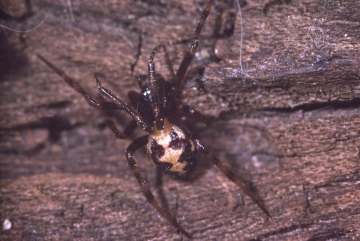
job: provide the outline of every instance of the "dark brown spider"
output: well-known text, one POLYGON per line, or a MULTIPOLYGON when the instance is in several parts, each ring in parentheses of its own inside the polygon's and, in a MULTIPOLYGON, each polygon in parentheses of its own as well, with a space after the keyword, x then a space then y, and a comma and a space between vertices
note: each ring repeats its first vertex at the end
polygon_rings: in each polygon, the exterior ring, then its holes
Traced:
POLYGON ((191 236, 183 227, 162 208, 158 204, 148 186, 141 175, 133 156, 134 152, 141 147, 147 145, 147 149, 153 163, 165 173, 175 177, 181 177, 188 173, 192 168, 195 162, 198 151, 211 160, 226 176, 246 193, 260 208, 268 217, 270 215, 265 207, 248 189, 245 184, 218 159, 201 141, 193 136, 189 129, 190 124, 187 118, 198 119, 203 119, 202 115, 189 106, 183 105, 178 101, 179 87, 193 58, 198 46, 199 36, 214 0, 210 0, 201 15, 194 33, 191 45, 180 65, 176 74, 170 81, 166 81, 160 76, 156 74, 155 70, 154 57, 161 45, 153 50, 150 56, 148 64, 148 82, 142 89, 140 94, 134 91, 129 91, 128 95, 130 103, 122 100, 107 89, 101 85, 98 75, 94 74, 100 95, 108 101, 97 101, 91 96, 62 70, 58 68, 43 57, 39 55, 37 56, 56 73, 63 78, 66 83, 82 95, 92 107, 105 110, 125 110, 133 119, 123 132, 121 133, 107 114, 105 114, 106 121, 117 138, 124 139, 128 137, 135 129, 139 125, 148 134, 138 138, 126 149, 125 153, 128 163, 132 170, 148 202, 179 231, 190 238, 191 236))

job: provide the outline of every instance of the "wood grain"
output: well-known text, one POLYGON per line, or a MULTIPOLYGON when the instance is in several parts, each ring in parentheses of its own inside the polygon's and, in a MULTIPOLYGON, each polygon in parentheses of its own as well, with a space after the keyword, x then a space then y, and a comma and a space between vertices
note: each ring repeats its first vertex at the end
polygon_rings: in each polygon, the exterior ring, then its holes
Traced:
MULTIPOLYGON (((143 150, 135 156, 143 173, 159 200, 197 240, 357 240, 360 233, 360 192, 359 158, 360 31, 359 1, 290 1, 241 1, 245 34, 242 49, 242 71, 239 62, 240 21, 236 5, 230 1, 216 1, 200 40, 201 44, 187 76, 182 93, 184 102, 214 119, 209 127, 199 126, 201 137, 228 166, 243 179, 248 181, 273 216, 268 219, 255 204, 205 159, 200 158, 194 176, 187 181, 176 181, 164 175, 162 185, 157 185, 157 175, 143 150)), ((89 1, 71 0, 71 9, 67 1, 34 0, 17 2, 21 8, 21 14, 4 8, 0 17, 1 24, 16 30, 30 30, 45 19, 45 23, 34 31, 21 33, 4 30, 0 31, 0 213, 1 223, 7 218, 12 224, 11 230, 0 230, 0 240, 179 240, 184 239, 146 201, 128 167, 123 152, 132 140, 117 140, 106 126, 101 114, 89 106, 55 74, 36 58, 36 54, 41 54, 69 74, 96 97, 96 86, 91 73, 100 72, 104 85, 123 98, 130 89, 138 90, 136 76, 146 74, 149 54, 154 47, 161 43, 168 44, 168 55, 176 68, 184 55, 205 1, 89 1), (130 68, 138 55, 138 62, 130 68)), ((167 79, 171 74, 165 63, 165 53, 156 57, 157 71, 167 79)), ((130 121, 126 114, 120 113, 116 115, 119 126, 123 126, 130 121)), ((134 136, 143 134, 140 129, 134 136)))

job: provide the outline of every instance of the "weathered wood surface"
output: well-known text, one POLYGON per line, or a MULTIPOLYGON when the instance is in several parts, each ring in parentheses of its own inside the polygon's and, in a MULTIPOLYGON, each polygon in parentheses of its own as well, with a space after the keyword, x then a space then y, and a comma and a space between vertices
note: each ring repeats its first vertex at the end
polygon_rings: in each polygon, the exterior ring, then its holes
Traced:
MULTIPOLYGON (((213 124, 201 130, 202 139, 240 176, 250 182, 271 213, 273 218, 267 218, 254 203, 205 160, 201 159, 193 178, 185 183, 164 176, 163 185, 156 185, 156 173, 143 151, 136 155, 141 170, 156 194, 176 217, 184 228, 193 234, 194 239, 223 240, 358 240, 360 233, 360 177, 359 173, 360 119, 359 107, 360 79, 360 1, 325 0, 287 1, 242 1, 245 34, 242 59, 244 72, 240 69, 239 60, 240 22, 236 6, 230 1, 216 2, 202 35, 200 48, 193 63, 183 90, 183 101, 214 118, 213 124), (234 34, 230 31, 234 23, 234 34)), ((0 184, 0 218, 11 220, 12 229, 0 231, 0 240, 147 240, 178 240, 183 238, 147 203, 126 163, 123 152, 131 140, 117 140, 106 127, 100 113, 90 107, 55 74, 36 58, 36 53, 40 53, 74 77, 85 88, 95 95, 96 87, 91 73, 96 71, 102 74, 105 85, 124 98, 130 89, 137 89, 135 77, 146 72, 147 59, 152 48, 162 42, 171 43, 168 54, 176 67, 184 54, 205 1, 87 1, 71 0, 72 15, 67 1, 32 0, 26 4, 21 1, 6 1, 20 8, 2 7, 1 24, 19 30, 30 30, 46 17, 45 23, 35 30, 27 33, 18 33, 5 30, 0 31, 0 132, 0 184), (140 34, 142 38, 139 59, 131 74, 131 64, 138 53, 140 34)), ((164 63, 164 54, 156 56, 158 72, 166 77, 170 74, 164 63)), ((130 121, 124 113, 117 117, 120 126, 130 121)))

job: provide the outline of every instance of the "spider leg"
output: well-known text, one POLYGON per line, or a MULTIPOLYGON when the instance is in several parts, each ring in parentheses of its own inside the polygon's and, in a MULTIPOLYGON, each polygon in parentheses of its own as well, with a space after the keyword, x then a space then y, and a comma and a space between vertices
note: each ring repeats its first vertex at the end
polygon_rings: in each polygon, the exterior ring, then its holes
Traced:
POLYGON ((138 85, 141 90, 144 88, 144 84, 143 84, 147 78, 147 75, 141 75, 137 76, 136 80, 138 85))
POLYGON ((136 110, 140 112, 146 109, 144 105, 141 101, 141 95, 137 92, 133 90, 130 90, 127 94, 129 99, 131 103, 136 109, 136 110))
POLYGON ((168 53, 166 45, 163 45, 164 52, 165 56, 165 59, 166 65, 171 75, 172 80, 175 76, 174 67, 173 69, 173 64, 168 53))
POLYGON ((189 238, 191 238, 191 236, 186 230, 181 227, 177 221, 173 218, 162 208, 159 205, 155 199, 154 196, 145 181, 142 177, 140 173, 140 171, 133 157, 133 153, 138 149, 141 147, 146 145, 148 141, 148 136, 143 136, 138 138, 132 143, 130 145, 126 150, 125 153, 128 163, 140 186, 148 202, 165 218, 176 228, 182 233, 188 237, 189 238))
POLYGON ((182 80, 183 80, 187 70, 194 56, 198 46, 199 38, 200 33, 202 29, 209 14, 211 7, 213 3, 213 0, 210 0, 201 15, 199 21, 198 19, 198 24, 195 30, 194 34, 192 38, 192 42, 190 47, 181 63, 174 79, 174 84, 173 82, 174 90, 172 91, 177 91, 178 87, 179 87, 182 80))
POLYGON ((156 53, 161 47, 163 50, 163 55, 164 53, 166 67, 167 67, 169 72, 170 72, 172 80, 175 76, 175 72, 174 71, 173 64, 168 53, 167 46, 170 45, 174 45, 174 43, 169 41, 167 44, 161 43, 163 44, 158 45, 155 49, 156 53))
POLYGON ((151 105, 155 119, 157 129, 159 130, 163 130, 164 126, 164 113, 163 109, 164 89, 164 81, 158 78, 156 75, 154 59, 156 53, 160 47, 163 47, 163 45, 159 45, 158 47, 154 48, 149 58, 148 66, 149 80, 149 84, 151 92, 151 105))
POLYGON ((126 126, 124 131, 122 132, 117 128, 108 110, 119 110, 119 109, 114 103, 110 102, 106 102, 102 101, 102 98, 99 98, 102 105, 102 113, 105 121, 107 125, 112 131, 117 138, 122 139, 127 139, 134 130, 136 129, 137 125, 136 121, 134 120, 133 120, 126 126))
POLYGON ((234 173, 230 171, 230 169, 219 160, 200 140, 196 139, 195 141, 201 153, 202 153, 214 163, 220 170, 222 172, 234 183, 243 190, 243 192, 251 198, 260 208, 268 217, 272 217, 266 208, 254 195, 246 186, 234 173))
POLYGON ((101 85, 100 80, 97 74, 95 72, 94 74, 95 80, 98 86, 98 90, 101 95, 105 98, 110 99, 112 103, 113 103, 120 108, 121 108, 131 115, 134 120, 135 120, 137 124, 141 126, 141 128, 148 132, 152 132, 152 127, 137 111, 133 110, 133 109, 129 103, 122 100, 112 93, 106 88, 101 85))
POLYGON ((120 110, 125 110, 129 114, 130 114, 137 124, 141 126, 145 131, 150 132, 152 131, 152 126, 143 118, 135 111, 132 109, 130 104, 118 98, 105 88, 101 86, 99 79, 96 73, 94 75, 96 82, 98 85, 99 93, 103 96, 112 100, 112 103, 108 102, 103 103, 98 101, 92 97, 75 81, 71 78, 62 70, 58 68, 53 64, 47 60, 42 56, 38 54, 39 59, 42 61, 51 69, 61 77, 62 77, 65 82, 79 93, 85 98, 89 105, 95 108, 100 109, 114 108, 120 110))
POLYGON ((141 95, 135 91, 131 90, 128 93, 128 97, 131 103, 135 108, 144 118, 148 120, 152 120, 153 118, 152 112, 151 108, 146 107, 141 98, 141 95))
POLYGON ((112 131, 117 138, 122 139, 127 139, 132 132, 136 129, 137 125, 136 121, 134 120, 133 120, 126 126, 124 131, 122 132, 120 132, 118 128, 116 126, 109 113, 105 111, 104 110, 103 114, 107 125, 112 131))
POLYGON ((51 69, 61 77, 62 77, 65 82, 83 96, 89 104, 91 106, 98 109, 101 109, 101 104, 92 97, 79 85, 62 70, 58 68, 42 56, 39 54, 37 54, 37 55, 41 61, 42 61, 51 69))
POLYGON ((110 102, 101 102, 102 105, 101 106, 103 116, 105 121, 107 125, 111 130, 116 137, 120 139, 127 139, 133 132, 136 128, 137 126, 137 122, 134 120, 133 120, 126 126, 124 131, 122 132, 117 128, 108 110, 119 110, 119 109, 114 103, 110 102))

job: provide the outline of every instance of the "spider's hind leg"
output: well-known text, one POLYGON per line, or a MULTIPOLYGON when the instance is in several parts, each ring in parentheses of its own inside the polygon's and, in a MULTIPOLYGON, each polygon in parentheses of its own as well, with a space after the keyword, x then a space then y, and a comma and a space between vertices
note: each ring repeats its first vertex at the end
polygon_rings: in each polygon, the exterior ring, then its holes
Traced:
POLYGON ((230 169, 219 160, 201 141, 197 139, 198 140, 195 140, 197 146, 201 153, 205 155, 208 158, 219 168, 221 172, 225 175, 234 183, 239 187, 241 188, 243 192, 251 198, 259 207, 268 217, 272 217, 264 205, 262 203, 246 186, 234 173, 230 171, 230 169))
POLYGON ((128 164, 133 172, 148 202, 165 218, 176 228, 178 229, 178 231, 182 233, 189 238, 191 238, 191 236, 185 229, 181 227, 179 223, 173 218, 161 207, 159 205, 147 184, 143 178, 140 173, 140 171, 133 157, 134 152, 141 147, 146 145, 148 142, 148 135, 137 138, 132 144, 131 142, 130 146, 126 149, 125 153, 128 163, 128 164))

